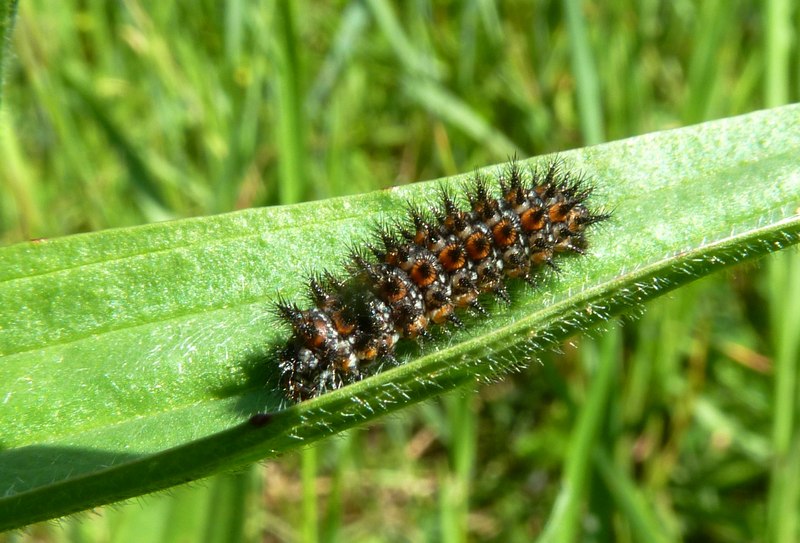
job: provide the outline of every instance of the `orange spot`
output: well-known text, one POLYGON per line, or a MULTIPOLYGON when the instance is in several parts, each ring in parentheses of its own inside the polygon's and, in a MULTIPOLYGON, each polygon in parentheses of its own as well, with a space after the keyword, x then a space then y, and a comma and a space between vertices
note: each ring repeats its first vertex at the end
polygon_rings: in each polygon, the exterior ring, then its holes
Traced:
POLYGON ((541 209, 535 209, 531 208, 523 212, 520 217, 523 231, 527 233, 539 230, 545 227, 544 215, 541 209))
POLYGON ((512 205, 518 205, 523 200, 519 189, 511 189, 504 194, 503 197, 506 202, 512 205))
POLYGON ((345 320, 341 311, 337 311, 331 315, 331 319, 337 332, 341 335, 348 336, 353 332, 355 327, 353 323, 349 323, 345 320))
POLYGON ((363 360, 373 360, 377 357, 378 353, 377 349, 374 347, 370 347, 360 352, 360 358, 363 360))
POLYGON ((552 259, 553 253, 551 250, 543 250, 545 251, 540 251, 533 254, 531 258, 531 262, 535 265, 540 265, 546 263, 552 259))
POLYGON ((562 222, 566 220, 570 207, 567 203, 563 203, 553 205, 549 209, 549 214, 551 221, 556 222, 562 222))
POLYGON ((398 267, 399 266, 398 261, 398 251, 393 249, 388 251, 387 252, 384 258, 384 262, 390 265, 398 267))
POLYGON ((326 323, 323 321, 318 319, 313 322, 314 327, 314 331, 309 339, 312 346, 317 348, 322 346, 325 341, 327 334, 327 330, 326 323))
POLYGON ((417 261, 412 267, 409 274, 410 277, 415 284, 420 287, 426 287, 435 281, 437 277, 436 270, 429 264, 431 263, 424 261, 417 261))
POLYGON ((492 232, 494 238, 497 244, 501 247, 507 247, 513 244, 517 238, 517 233, 508 219, 504 219, 500 221, 493 227, 492 232))
POLYGON ((449 315, 453 312, 454 308, 452 304, 448 304, 439 308, 438 308, 432 312, 432 318, 433 322, 437 324, 441 324, 447 321, 449 315))
POLYGON ((484 234, 477 232, 469 236, 465 244, 469 257, 473 260, 481 260, 487 257, 490 251, 490 245, 489 241, 484 234))
POLYGON ((395 281, 391 283, 385 284, 382 289, 383 297, 391 303, 393 303, 403 299, 407 295, 407 291, 404 285, 400 282, 395 281))
POLYGON ((425 316, 421 316, 411 323, 407 325, 404 331, 404 335, 409 338, 414 338, 418 336, 427 329, 428 324, 428 320, 425 316))
POLYGON ((439 255, 439 260, 445 270, 451 272, 460 269, 465 265, 466 261, 464 253, 458 245, 451 245, 444 248, 439 255))

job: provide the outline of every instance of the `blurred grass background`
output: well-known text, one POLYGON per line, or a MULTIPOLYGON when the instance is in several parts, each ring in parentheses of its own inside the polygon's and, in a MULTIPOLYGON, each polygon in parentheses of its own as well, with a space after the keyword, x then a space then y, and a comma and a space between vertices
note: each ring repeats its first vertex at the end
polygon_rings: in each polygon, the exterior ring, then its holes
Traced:
MULTIPOLYGON (((799 9, 789 0, 618 0, 613 2, 452 0, 314 2, 30 0, 21 3, 9 57, 0 130, 0 243, 354 193, 462 172, 504 160, 515 152, 525 157, 728 116, 798 100, 800 92, 799 9)), ((452 394, 250 470, 1 537, 0 541, 141 541, 144 533, 149 541, 529 541, 542 534, 545 541, 653 541, 797 541, 800 488, 799 380, 800 266, 796 250, 703 280, 649 305, 642 315, 615 322, 503 381, 452 394), (580 447, 595 432, 591 448, 580 447)))

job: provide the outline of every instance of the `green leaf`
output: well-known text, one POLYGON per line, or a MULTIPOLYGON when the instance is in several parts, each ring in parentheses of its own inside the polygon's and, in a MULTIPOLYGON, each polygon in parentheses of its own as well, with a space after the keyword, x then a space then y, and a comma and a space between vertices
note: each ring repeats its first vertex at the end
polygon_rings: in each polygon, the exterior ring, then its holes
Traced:
MULTIPOLYGON (((537 290, 515 284, 511 308, 493 307, 489 319, 468 319, 465 329, 404 351, 407 363, 349 387, 287 409, 275 384, 276 368, 273 351, 288 335, 270 314, 271 302, 279 293, 293 299, 301 294, 308 270, 336 267, 351 240, 365 239, 377 219, 402 216, 407 201, 423 204, 435 198, 439 182, 458 187, 470 175, 350 197, 31 242, 0 249, 0 460, 0 531, 182 483, 290 450, 461 385, 529 364, 540 348, 713 271, 796 243, 800 234, 800 106, 786 107, 564 153, 563 163, 586 174, 596 188, 593 205, 613 210, 614 218, 592 230, 589 255, 561 258, 562 274, 545 273, 537 290), (266 415, 249 422, 255 412, 266 415)), ((530 160, 541 165, 552 158, 530 160)))

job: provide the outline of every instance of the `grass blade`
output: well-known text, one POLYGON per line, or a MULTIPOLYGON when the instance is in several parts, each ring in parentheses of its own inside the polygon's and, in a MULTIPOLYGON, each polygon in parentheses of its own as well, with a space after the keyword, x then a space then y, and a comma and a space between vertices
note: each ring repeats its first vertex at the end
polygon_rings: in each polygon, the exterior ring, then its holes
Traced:
POLYGON ((5 66, 7 58, 8 44, 13 26, 17 8, 18 0, 2 0, 0 3, 0 106, 2 106, 3 88, 5 70, 5 66))

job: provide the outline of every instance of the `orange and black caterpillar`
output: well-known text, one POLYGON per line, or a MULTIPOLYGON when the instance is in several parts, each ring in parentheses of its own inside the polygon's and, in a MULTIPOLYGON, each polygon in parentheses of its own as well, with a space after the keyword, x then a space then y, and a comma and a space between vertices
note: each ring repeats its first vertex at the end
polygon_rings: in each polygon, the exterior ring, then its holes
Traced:
POLYGON ((513 159, 499 174, 499 187, 493 187, 484 176, 476 173, 465 194, 469 207, 460 206, 455 196, 442 190, 441 200, 429 214, 411 205, 407 225, 377 228, 372 242, 351 251, 344 278, 323 271, 308 282, 312 305, 308 310, 283 300, 276 304, 276 313, 291 326, 292 336, 279 355, 282 386, 287 397, 297 402, 315 397, 371 375, 386 363, 393 363, 396 343, 403 338, 412 340, 429 335, 431 324, 462 326, 456 310, 485 313, 478 298, 487 293, 509 303, 505 281, 512 277, 532 284, 536 273, 544 264, 556 269, 554 259, 560 252, 584 253, 586 246, 585 228, 610 217, 607 213, 592 211, 585 205, 591 191, 582 178, 565 171, 556 160, 543 170, 523 170, 513 159))

